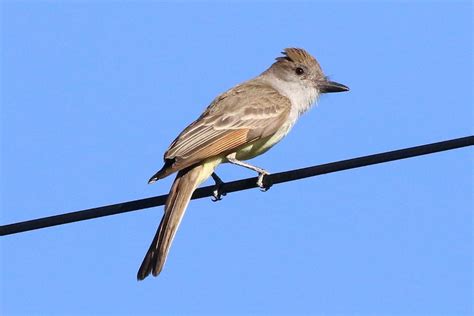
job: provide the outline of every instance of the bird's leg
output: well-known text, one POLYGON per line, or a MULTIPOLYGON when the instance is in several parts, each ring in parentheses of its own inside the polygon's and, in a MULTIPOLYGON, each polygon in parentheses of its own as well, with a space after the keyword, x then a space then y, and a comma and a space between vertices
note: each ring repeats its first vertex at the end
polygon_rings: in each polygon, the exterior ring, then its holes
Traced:
POLYGON ((215 172, 213 172, 211 176, 215 182, 215 184, 213 192, 213 196, 212 201, 215 202, 221 200, 222 200, 222 196, 225 196, 226 194, 225 190, 224 192, 223 185, 225 184, 215 172))
POLYGON ((230 163, 244 167, 254 171, 258 173, 258 176, 257 185, 260 189, 260 190, 264 192, 268 190, 269 189, 271 185, 267 186, 264 185, 263 180, 263 179, 265 175, 269 175, 270 173, 264 169, 252 165, 241 161, 236 159, 235 157, 235 153, 226 156, 226 158, 230 163))

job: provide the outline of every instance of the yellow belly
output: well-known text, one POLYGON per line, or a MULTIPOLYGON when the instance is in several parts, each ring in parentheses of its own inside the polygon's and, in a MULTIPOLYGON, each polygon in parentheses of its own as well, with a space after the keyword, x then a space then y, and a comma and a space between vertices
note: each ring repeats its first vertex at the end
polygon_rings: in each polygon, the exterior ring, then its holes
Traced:
POLYGON ((286 132, 277 133, 269 137, 252 142, 242 147, 236 151, 236 160, 246 160, 251 159, 264 153, 267 151, 282 139, 286 134, 286 132))

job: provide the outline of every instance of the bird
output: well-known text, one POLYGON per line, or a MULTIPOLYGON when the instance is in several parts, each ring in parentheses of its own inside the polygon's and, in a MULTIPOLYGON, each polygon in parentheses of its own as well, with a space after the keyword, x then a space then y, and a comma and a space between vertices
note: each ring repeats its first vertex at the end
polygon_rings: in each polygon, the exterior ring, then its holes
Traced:
POLYGON ((250 169, 258 173, 257 186, 266 191, 263 178, 270 173, 264 169, 244 162, 264 153, 286 136, 300 116, 309 110, 321 94, 349 91, 347 86, 330 80, 325 76, 319 63, 312 55, 302 48, 286 48, 269 68, 256 77, 237 85, 216 97, 198 118, 183 130, 170 145, 164 155, 164 166, 147 181, 153 183, 177 172, 164 207, 164 213, 156 233, 137 273, 137 279, 142 280, 151 274, 155 276, 159 275, 163 268, 172 242, 194 191, 202 182, 211 177, 215 180, 214 200, 219 200, 225 193, 222 189, 223 182, 214 171, 220 163, 229 163, 250 169))

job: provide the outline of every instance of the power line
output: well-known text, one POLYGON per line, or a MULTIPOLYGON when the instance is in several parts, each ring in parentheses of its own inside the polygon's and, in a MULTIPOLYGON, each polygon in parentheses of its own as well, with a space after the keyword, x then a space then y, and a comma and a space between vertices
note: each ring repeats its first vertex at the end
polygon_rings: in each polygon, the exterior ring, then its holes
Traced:
MULTIPOLYGON (((474 145, 474 135, 460 138, 392 151, 349 159, 305 168, 276 173, 264 177, 264 184, 268 186, 281 183, 334 172, 403 159, 440 152, 474 145)), ((118 214, 162 205, 166 202, 167 195, 159 196, 99 207, 68 213, 10 224, 0 226, 0 236, 8 235, 48 227, 79 221, 118 214)), ((245 179, 225 183, 223 187, 224 191, 228 193, 255 188, 257 178, 247 178, 245 179)), ((211 196, 214 186, 207 186, 196 190, 191 199, 196 199, 211 196)))

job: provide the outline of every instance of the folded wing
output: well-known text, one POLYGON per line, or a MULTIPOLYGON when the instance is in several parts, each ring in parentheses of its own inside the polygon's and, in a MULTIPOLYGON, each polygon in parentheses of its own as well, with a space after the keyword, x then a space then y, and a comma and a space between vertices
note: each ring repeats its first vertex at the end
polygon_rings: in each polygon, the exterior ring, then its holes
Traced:
POLYGON ((290 112, 291 104, 288 98, 280 94, 270 86, 260 83, 253 82, 240 85, 217 97, 200 117, 186 128, 173 142, 165 154, 165 166, 151 179, 155 181, 177 171, 193 165, 211 157, 236 151, 240 147, 267 137, 271 136, 283 125, 290 112))

